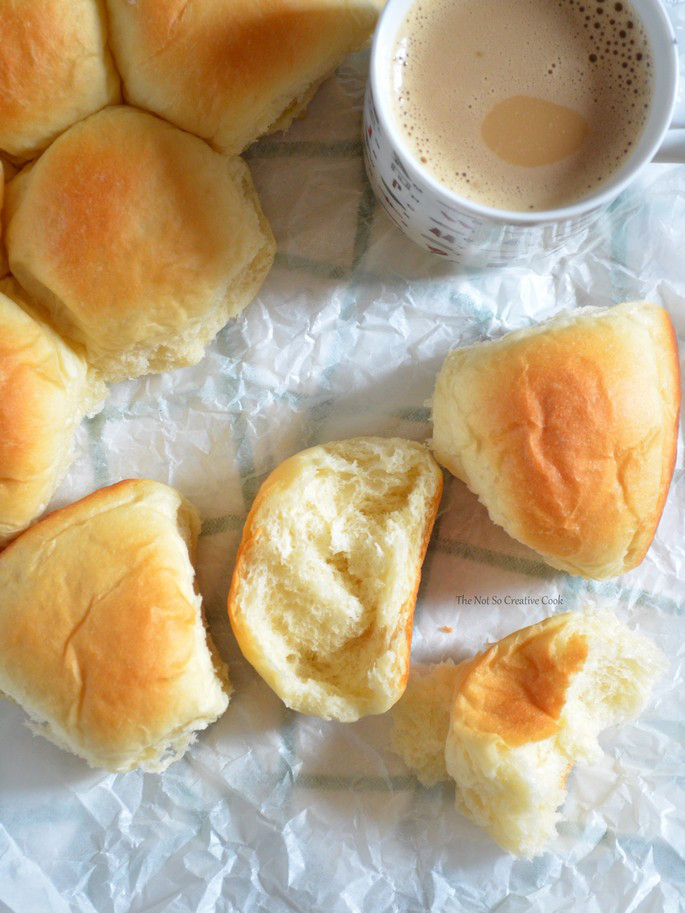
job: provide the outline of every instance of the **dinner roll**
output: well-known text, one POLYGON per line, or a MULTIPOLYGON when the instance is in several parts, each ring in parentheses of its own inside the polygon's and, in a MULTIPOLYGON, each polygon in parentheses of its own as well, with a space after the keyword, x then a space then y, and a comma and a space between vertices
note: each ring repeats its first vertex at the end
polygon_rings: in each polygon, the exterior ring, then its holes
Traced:
POLYGON ((550 565, 576 575, 599 579, 621 574, 641 563, 655 533, 669 486, 675 461, 680 392, 678 357, 674 329, 666 311, 648 302, 634 302, 606 309, 582 308, 526 330, 511 333, 498 340, 456 350, 448 356, 438 377, 433 402, 433 448, 436 459, 477 493, 492 518, 512 536, 539 552, 550 565))
POLYGON ((443 476, 424 445, 403 439, 359 438, 313 447, 286 460, 265 480, 247 517, 228 599, 230 621, 243 654, 289 707, 319 717, 346 722, 387 710, 401 696, 407 680, 413 614, 422 564, 441 495, 443 476))
POLYGON ((74 451, 73 442, 75 431, 83 416, 94 412, 106 395, 106 388, 95 372, 87 365, 84 355, 67 344, 45 323, 31 315, 18 287, 11 279, 0 280, 0 546, 25 527, 45 509, 72 462, 74 451))
POLYGON ((50 315, 60 332, 85 346, 89 360, 111 381, 196 363, 215 334, 254 297, 274 259, 274 240, 259 205, 247 166, 241 159, 217 154, 206 143, 146 113, 125 107, 112 107, 99 112, 67 131, 33 164, 8 184, 6 241, 12 273, 50 315))
POLYGON ((240 152, 262 134, 286 127, 306 105, 322 81, 331 74, 349 52, 360 49, 368 40, 383 4, 382 0, 197 0, 192 5, 182 0, 107 0, 111 30, 111 43, 128 102, 151 111, 198 136, 204 137, 223 152, 240 152))
POLYGON ((31 719, 31 729, 94 766, 121 773, 140 766, 145 771, 161 771, 183 754, 201 729, 213 722, 227 707, 230 688, 226 670, 204 628, 200 597, 196 591, 191 560, 200 527, 197 511, 178 491, 153 481, 131 480, 112 485, 52 514, 18 537, 0 556, 0 690, 23 707, 31 719))
POLYGON ((71 125, 103 107, 119 101, 119 82, 106 43, 105 13, 101 0, 0 0, 0 149, 19 160, 31 159, 71 125))
POLYGON ((593 613, 565 613, 514 633, 458 667, 445 752, 446 769, 456 782, 456 807, 487 832, 506 851, 529 858, 541 853, 556 833, 568 773, 575 762, 595 762, 603 756, 597 740, 601 730, 636 716, 643 708, 655 683, 667 671, 667 659, 647 638, 624 627, 609 610, 593 613))

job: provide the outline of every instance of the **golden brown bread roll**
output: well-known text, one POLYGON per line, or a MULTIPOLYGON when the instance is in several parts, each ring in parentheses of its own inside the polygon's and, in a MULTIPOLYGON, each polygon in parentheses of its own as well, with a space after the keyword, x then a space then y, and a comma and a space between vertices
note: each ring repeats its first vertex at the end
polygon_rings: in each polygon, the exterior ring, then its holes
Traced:
POLYGON ((196 593, 191 559, 200 526, 197 511, 176 490, 155 482, 131 480, 112 485, 52 514, 21 535, 0 556, 0 691, 25 708, 35 731, 94 766, 114 771, 162 770, 183 753, 196 735, 226 709, 230 688, 227 673, 204 629, 200 596, 196 593))
POLYGON ((48 325, 31 315, 18 287, 11 279, 0 280, 0 546, 26 527, 45 509, 72 462, 74 433, 83 416, 92 413, 106 396, 106 388, 95 372, 87 365, 84 355, 64 342, 48 325))
POLYGON ((37 160, 9 183, 6 202, 6 241, 11 270, 33 299, 48 311, 60 332, 86 347, 87 357, 109 381, 196 363, 215 334, 254 297, 274 259, 274 240, 260 208, 247 166, 240 158, 220 156, 205 143, 151 115, 124 106, 104 109, 68 130, 37 160))
POLYGON ((292 456, 275 469, 263 484, 246 521, 229 594, 228 607, 232 627, 243 654, 289 707, 309 714, 345 722, 386 711, 401 696, 407 681, 413 615, 421 568, 442 491, 442 474, 424 445, 403 439, 358 438, 314 447, 292 456))
POLYGON ((0 149, 19 160, 32 158, 68 127, 104 106, 119 102, 119 81, 106 45, 105 11, 101 0, 0 0, 0 149))
POLYGON ((307 104, 319 84, 332 73, 347 54, 362 47, 369 38, 383 3, 379 0, 197 0, 191 4, 180 0, 108 0, 112 46, 128 102, 156 113, 180 127, 207 139, 224 152, 240 152, 261 134, 288 126, 295 115, 307 104))
POLYGON ((677 344, 668 312, 648 302, 634 302, 606 309, 584 308, 498 340, 456 350, 448 356, 438 377, 433 402, 433 449, 437 460, 477 493, 492 518, 512 536, 539 552, 550 565, 580 576, 604 578, 621 574, 641 563, 655 533, 669 487, 675 461, 680 392, 677 344))

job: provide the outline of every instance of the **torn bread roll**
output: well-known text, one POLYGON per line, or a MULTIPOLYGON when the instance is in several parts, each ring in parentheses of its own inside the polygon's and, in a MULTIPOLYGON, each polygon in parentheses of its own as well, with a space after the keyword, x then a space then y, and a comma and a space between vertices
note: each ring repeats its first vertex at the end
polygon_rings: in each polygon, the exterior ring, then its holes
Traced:
POLYGON ((246 520, 227 605, 233 629, 243 654, 288 706, 305 713, 346 722, 387 710, 401 696, 407 680, 413 615, 423 560, 442 493, 442 474, 424 445, 403 439, 357 438, 310 448, 286 460, 265 480, 246 520))
POLYGON ((639 565, 650 546, 662 512, 674 468, 680 398, 680 381, 675 333, 667 311, 647 302, 633 302, 605 309, 583 308, 525 330, 511 333, 498 340, 456 350, 447 357, 438 377, 433 400, 433 450, 437 460, 476 493, 493 519, 512 536, 537 551, 552 566, 580 576, 599 579, 619 575, 639 565))
POLYGON ((6 189, 6 243, 12 272, 65 336, 83 345, 92 364, 111 382, 196 363, 215 334, 254 298, 272 263, 275 245, 270 229, 262 213, 247 166, 240 158, 220 156, 204 142, 153 116, 127 107, 110 107, 69 129, 33 164, 16 176, 6 189))
POLYGON ((32 312, 15 282, 9 278, 0 281, 0 546, 26 527, 44 511, 71 464, 74 454, 74 435, 82 418, 97 411, 106 395, 106 388, 97 374, 88 365, 82 351, 72 348, 32 312))
POLYGON ((128 103, 151 111, 211 143, 221 151, 239 153, 262 134, 283 128, 305 107, 322 81, 333 72, 347 54, 367 44, 383 4, 380 0, 232 0, 198 0, 191 4, 178 0, 107 0, 113 50, 128 103))
POLYGON ((31 719, 31 729, 94 766, 121 773, 137 767, 158 772, 181 756, 199 731, 214 721, 227 707, 230 687, 225 666, 220 661, 205 629, 191 561, 200 527, 197 511, 179 492, 160 483, 130 479, 99 491, 66 508, 53 513, 17 538, 0 556, 0 690, 23 707, 31 719))
POLYGON ((100 0, 0 0, 0 149, 18 161, 33 158, 67 128, 105 106, 120 101, 119 82, 106 42, 106 27, 104 5, 100 0))
POLYGON ((529 858, 541 853, 556 835, 556 824, 561 818, 558 810, 565 800, 567 775, 575 762, 596 762, 602 755, 597 736, 606 728, 635 717, 644 707, 654 685, 668 668, 668 661, 649 639, 628 629, 608 610, 592 613, 575 612, 554 616, 508 636, 457 669, 445 752, 446 770, 456 782, 456 807, 487 832, 506 851, 529 858))

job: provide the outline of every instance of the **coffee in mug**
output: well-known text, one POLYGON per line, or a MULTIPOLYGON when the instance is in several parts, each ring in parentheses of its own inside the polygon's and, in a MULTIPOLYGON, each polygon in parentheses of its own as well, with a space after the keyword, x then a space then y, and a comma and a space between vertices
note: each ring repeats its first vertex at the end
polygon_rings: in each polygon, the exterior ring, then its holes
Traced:
POLYGON ((620 167, 645 128, 652 91, 650 48, 641 23, 626 0, 418 0, 410 8, 396 39, 391 74, 394 118, 410 153, 448 189, 479 204, 509 211, 549 210, 569 205, 596 192, 620 167))

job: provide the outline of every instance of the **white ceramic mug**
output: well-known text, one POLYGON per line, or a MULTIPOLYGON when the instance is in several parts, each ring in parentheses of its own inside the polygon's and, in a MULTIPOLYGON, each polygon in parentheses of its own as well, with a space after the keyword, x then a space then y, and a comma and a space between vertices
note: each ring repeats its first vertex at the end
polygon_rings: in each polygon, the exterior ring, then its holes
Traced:
POLYGON ((388 0, 375 34, 371 54, 370 75, 365 98, 363 144, 367 172, 376 197, 393 221, 413 240, 429 252, 472 266, 502 266, 540 251, 553 251, 591 224, 650 161, 685 162, 685 128, 685 113, 679 109, 675 117, 678 86, 678 50, 673 28, 660 0, 631 0, 631 5, 640 19, 652 52, 653 90, 646 125, 629 158, 597 192, 570 205, 545 211, 525 212, 501 210, 470 201, 442 185, 412 154, 393 117, 391 63, 400 27, 415 0, 388 0))

